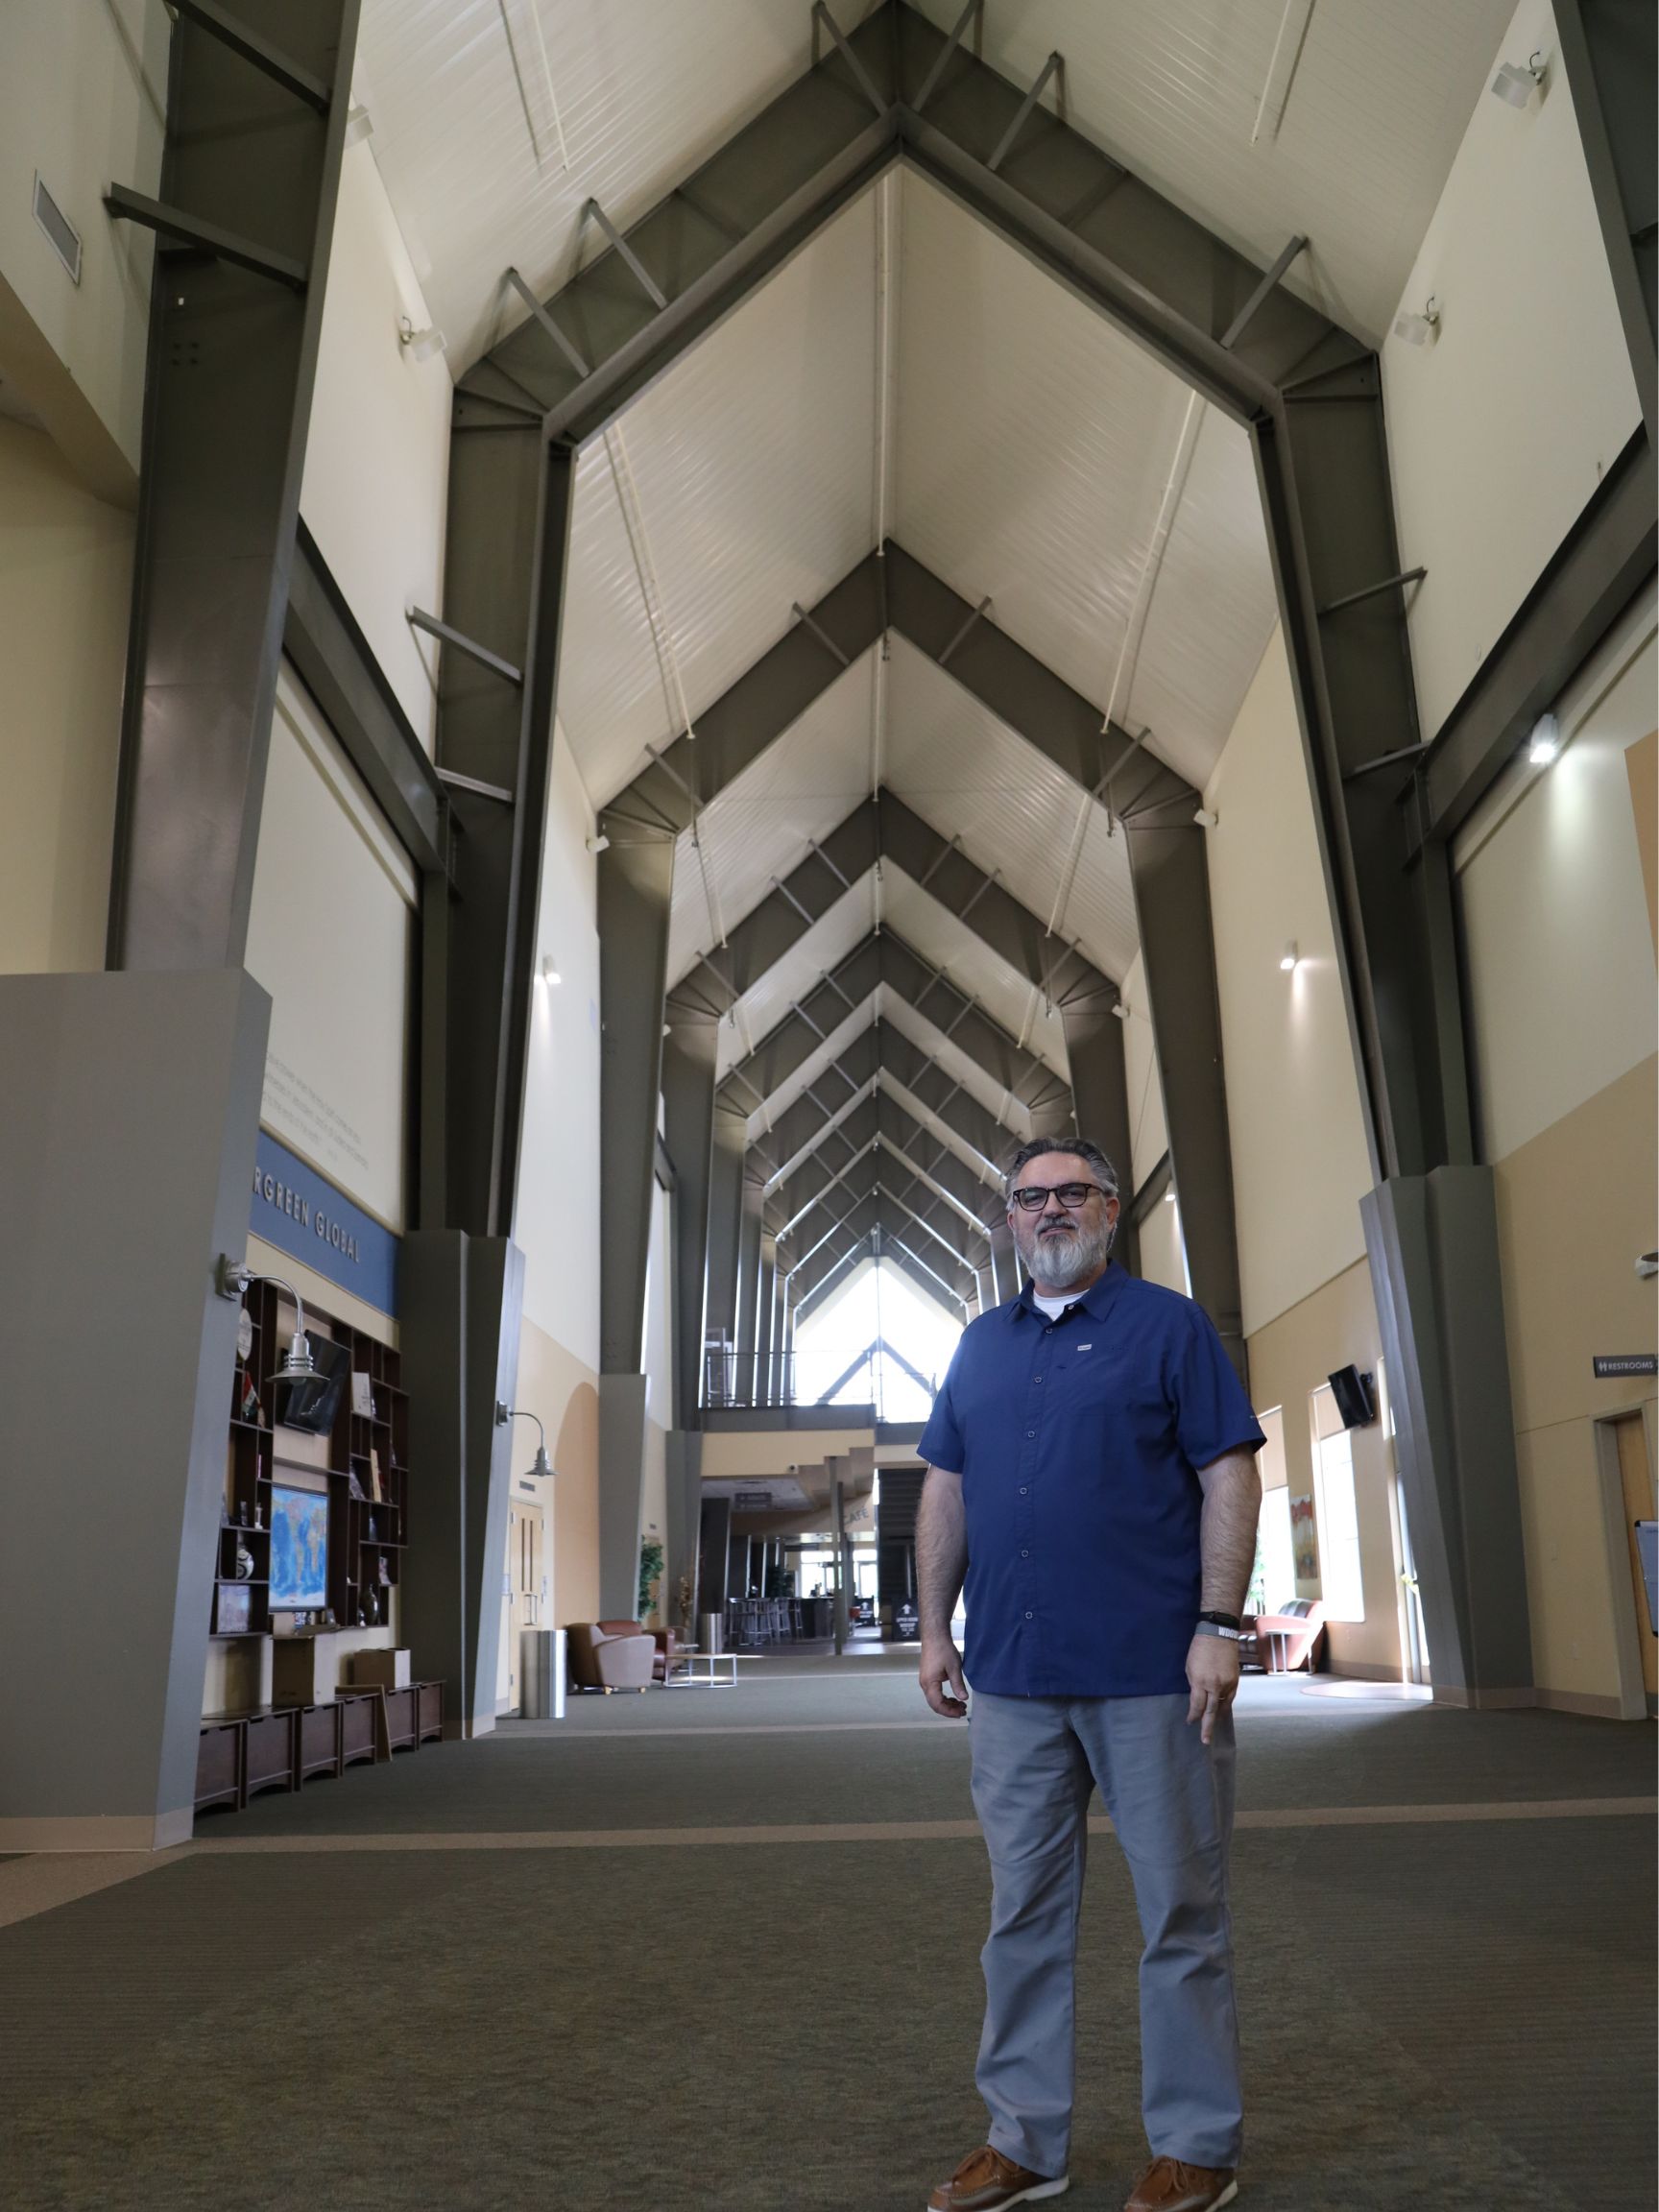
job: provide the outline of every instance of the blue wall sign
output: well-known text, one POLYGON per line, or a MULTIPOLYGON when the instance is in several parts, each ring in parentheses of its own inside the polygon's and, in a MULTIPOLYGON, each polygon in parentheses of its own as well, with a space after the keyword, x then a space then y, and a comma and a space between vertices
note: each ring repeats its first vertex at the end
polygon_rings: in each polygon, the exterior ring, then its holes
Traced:
POLYGON ((258 1136, 250 1221, 251 1231, 388 1315, 396 1315, 396 1266, 398 1238, 262 1128, 258 1136))

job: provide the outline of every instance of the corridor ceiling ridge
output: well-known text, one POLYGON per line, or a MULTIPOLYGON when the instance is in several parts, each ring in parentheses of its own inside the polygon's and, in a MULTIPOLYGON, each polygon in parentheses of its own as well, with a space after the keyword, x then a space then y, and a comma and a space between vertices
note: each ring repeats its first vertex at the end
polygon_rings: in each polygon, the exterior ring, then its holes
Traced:
MULTIPOLYGON (((613 973, 681 993, 717 963, 855 797, 886 790, 950 829, 968 859, 1110 977, 1143 956, 1174 1168, 1212 1249, 1188 1248, 1193 1285, 1240 1359, 1231 1185, 1202 844, 1192 817, 1276 623, 1284 622, 1353 995, 1369 1133, 1382 1169, 1443 1156, 1466 1119, 1461 1065, 1417 979, 1432 957, 1435 883, 1401 878, 1395 791, 1344 774, 1416 736, 1399 605, 1327 629, 1326 616, 1393 588, 1398 563, 1370 345, 1411 261, 1503 16, 1498 0, 1472 0, 1454 33, 1427 0, 1400 0, 1439 93, 1403 127, 1372 36, 1316 5, 1275 87, 1276 0, 1242 0, 1220 31, 1201 0, 920 8, 889 0, 841 23, 825 0, 797 13, 748 0, 758 33, 734 67, 725 0, 696 12, 706 48, 661 13, 662 53, 631 46, 641 15, 497 0, 535 168, 518 192, 564 246, 496 228, 497 284, 469 330, 455 410, 451 555, 492 509, 507 517, 498 578, 448 562, 456 627, 524 670, 527 725, 552 707, 610 844, 600 868, 601 937, 613 973), (652 129, 650 155, 568 42, 600 19, 652 129), (1013 14, 1079 43, 1077 66, 1021 72, 1013 14), (1112 84, 1115 43, 1166 109, 1145 146, 1112 84), (1339 155, 1368 176, 1364 192, 1326 189, 1339 155), (525 27, 547 56, 527 89, 525 27)), ((833 966, 861 924, 897 942, 876 880, 790 938, 728 994, 733 1042, 685 1043, 727 1091, 738 1066, 753 1077, 743 1134, 794 1107, 804 1063, 842 1048, 815 1015, 810 1052, 791 1043, 812 958, 833 966)), ((437 742, 445 766, 543 799, 542 736, 520 734, 517 780, 497 760, 516 709, 444 661, 437 742)), ((1113 1025, 1068 1021, 1067 1057, 1090 1122, 1127 1149, 1121 1039, 1113 1025)), ((634 1370, 645 1214, 632 1194, 602 1291, 602 1370, 634 1370)), ((510 1020, 498 1054, 490 1217, 510 1219, 522 1043, 510 1020)), ((526 954, 542 841, 536 805, 514 821, 507 977, 526 954)), ((660 1027, 630 1016, 604 1054, 614 1100, 655 1094, 660 1027)), ((656 1140, 632 1108, 604 1115, 608 1188, 629 1184, 656 1140)), ((458 116, 494 24, 465 7, 476 42, 449 63, 458 116)), ((439 313, 450 259, 415 216, 439 313)), ((504 148, 503 77, 491 97, 491 144, 504 148)), ((709 1282, 726 1297, 730 1257, 709 1244, 709 1282)), ((878 975, 901 1038, 907 996, 878 975)), ((444 210, 466 215, 466 178, 452 175, 444 210)), ((1052 1102, 1028 1086, 1019 1100, 1043 1126, 1052 1102)), ((845 1029, 864 978, 824 1018, 845 1029)), ((1023 1015, 1012 1049, 1044 1066, 1023 1015)))

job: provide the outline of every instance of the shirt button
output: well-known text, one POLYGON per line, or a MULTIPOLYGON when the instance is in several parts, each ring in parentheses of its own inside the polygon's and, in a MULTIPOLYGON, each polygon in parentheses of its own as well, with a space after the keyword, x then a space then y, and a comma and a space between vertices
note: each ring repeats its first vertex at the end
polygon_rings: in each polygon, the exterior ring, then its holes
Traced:
POLYGON ((1025 1619, 1029 1621, 1034 1618, 1032 1611, 1028 1610, 1025 1613, 1025 1619))
POLYGON ((1022 1557, 1029 1557, 1029 1548, 1022 1548, 1022 1557))
POLYGON ((1026 1495, 1028 1487, 1023 1485, 1020 1487, 1020 1495, 1026 1495))
POLYGON ((1036 1374, 1033 1379, 1035 1383, 1041 1383, 1043 1378, 1041 1374, 1036 1374))
POLYGON ((1034 1439, 1037 1432, 1034 1429, 1026 1431, 1026 1435, 1027 1439, 1034 1439))

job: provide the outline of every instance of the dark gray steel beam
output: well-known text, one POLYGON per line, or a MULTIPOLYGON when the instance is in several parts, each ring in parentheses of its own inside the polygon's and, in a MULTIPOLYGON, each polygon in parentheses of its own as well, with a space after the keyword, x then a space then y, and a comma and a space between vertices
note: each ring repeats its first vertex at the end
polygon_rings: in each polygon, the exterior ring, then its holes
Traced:
POLYGON ((868 1149, 849 1169, 845 1177, 805 1212, 777 1248, 785 1271, 798 1265, 844 1214, 849 1203, 857 1203, 878 1190, 902 1209, 925 1239, 950 1254, 952 1262, 975 1275, 990 1264, 989 1241, 984 1229, 973 1230, 951 1208, 923 1186, 908 1164, 884 1149, 868 1149))
POLYGON ((675 1427, 685 1431, 699 1428, 702 1389, 705 1295, 707 1286, 713 1149, 713 1115, 718 1030, 715 1024, 676 1022, 663 1046, 661 1078, 667 1148, 676 1167, 672 1210, 675 1427))
POLYGON ((421 870, 447 874, 447 801, 432 763, 305 525, 300 519, 284 619, 283 653, 304 684, 403 848, 421 870))
POLYGON ((548 804, 556 683, 574 485, 574 453, 566 444, 542 442, 535 425, 502 421, 458 402, 450 445, 445 620, 522 677, 446 646, 440 659, 437 767, 460 779, 445 785, 456 830, 447 1022, 448 1087, 445 1211, 449 1223, 476 1234, 512 1234, 533 986, 536 926, 548 804), (479 784, 513 794, 510 807, 478 789, 479 784))
POLYGON ((814 1292, 840 1264, 845 1252, 878 1229, 889 1257, 898 1257, 890 1248, 895 1240, 902 1243, 910 1260, 947 1294, 967 1305, 977 1296, 977 1281, 972 1264, 958 1253, 925 1235, 915 1215, 873 1176, 866 1187, 854 1194, 840 1214, 827 1214, 820 1228, 821 1241, 791 1264, 799 1270, 794 1279, 800 1290, 799 1311, 805 1310, 814 1292))
POLYGON ((1659 117, 1653 90, 1659 75, 1659 12, 1650 0, 1552 0, 1556 32, 1650 447, 1659 445, 1656 345, 1659 294, 1659 117))
POLYGON ((1001 1213, 1001 1183, 979 1176, 965 1166, 956 1153, 925 1128, 892 1094, 873 1086, 846 1118, 830 1128, 827 1125, 813 1148, 799 1159, 788 1177, 767 1190, 767 1220, 774 1234, 781 1238, 808 1205, 846 1174, 854 1161, 882 1139, 897 1156, 924 1174, 987 1235, 1001 1213))
POLYGON ((808 1059, 831 1031, 879 985, 885 984, 944 1036, 951 1037, 969 1056, 1026 1109, 1037 1128, 1068 1129, 1071 1121, 1070 1092, 1060 1077, 1021 1046, 972 999, 885 927, 866 938, 817 988, 796 1003, 750 1053, 729 1072, 720 1089, 725 1096, 766 1100, 808 1059))
MULTIPOLYGON (((324 112, 187 13, 173 23, 160 197, 171 221, 159 223, 151 304, 141 471, 107 950, 109 967, 184 970, 240 966, 243 958, 358 16, 358 0, 243 0, 232 20, 253 44, 270 29, 294 68, 325 88, 324 112), (199 245, 178 246, 180 225, 192 228, 199 245)), ((116 211, 151 221, 133 194, 116 211)))
POLYGON ((1552 708, 1574 674, 1652 574, 1659 556, 1654 451, 1645 427, 1638 428, 1607 472, 1552 559, 1424 754, 1417 793, 1406 797, 1408 850, 1451 840, 1519 751, 1540 714, 1552 708))
POLYGON ((661 1086, 663 1007, 674 853, 672 837, 634 832, 625 839, 613 837, 598 866, 601 1016, 601 1105, 600 1169, 606 1195, 606 1230, 601 1252, 601 1372, 637 1375, 641 1365, 659 1096, 661 1086))

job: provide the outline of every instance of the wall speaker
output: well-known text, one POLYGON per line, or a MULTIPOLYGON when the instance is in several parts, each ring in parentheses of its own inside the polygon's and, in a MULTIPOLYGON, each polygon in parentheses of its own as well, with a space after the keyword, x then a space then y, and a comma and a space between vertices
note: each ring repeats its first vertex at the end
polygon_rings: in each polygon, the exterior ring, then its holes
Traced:
POLYGON ((1367 1426, 1375 1420, 1377 1410, 1374 1375, 1350 1365, 1329 1375, 1328 1379, 1345 1430, 1367 1426))

